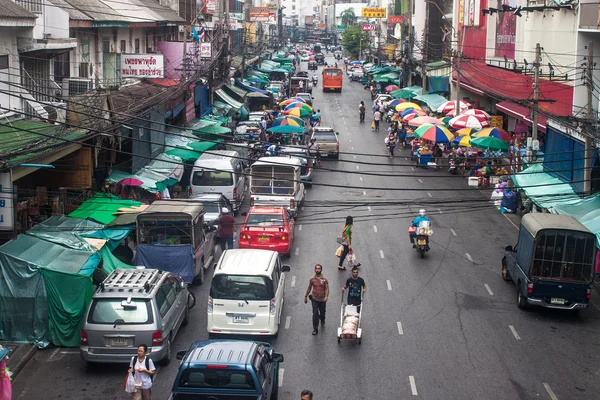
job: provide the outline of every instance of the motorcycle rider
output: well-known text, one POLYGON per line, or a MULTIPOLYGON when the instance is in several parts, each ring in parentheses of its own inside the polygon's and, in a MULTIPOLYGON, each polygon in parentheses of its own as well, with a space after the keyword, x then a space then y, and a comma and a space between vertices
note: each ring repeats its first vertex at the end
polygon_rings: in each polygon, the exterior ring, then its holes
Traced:
POLYGON ((318 77, 317 75, 313 75, 312 79, 313 85, 314 86, 316 86, 318 83, 318 77))
POLYGON ((358 122, 364 122, 365 118, 366 108, 364 102, 365 101, 361 101, 359 105, 359 113, 360 121, 358 122))
MULTIPOLYGON (((418 228, 420 223, 425 221, 427 222, 431 222, 431 220, 427 217, 425 209, 420 209, 419 211, 419 215, 412 221, 411 226, 411 227, 418 228)), ((416 229, 415 231, 410 233, 409 236, 411 243, 413 246, 413 248, 416 248, 415 240, 414 240, 417 235, 416 234, 416 229)), ((427 235, 426 239, 427 243, 426 242, 428 248, 429 246, 429 238, 427 235)))

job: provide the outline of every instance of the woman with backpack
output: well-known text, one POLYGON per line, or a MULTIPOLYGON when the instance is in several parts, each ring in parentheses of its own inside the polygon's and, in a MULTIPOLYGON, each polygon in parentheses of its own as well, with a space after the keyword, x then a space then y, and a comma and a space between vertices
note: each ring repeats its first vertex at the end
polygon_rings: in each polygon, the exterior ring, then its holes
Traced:
POLYGON ((151 400, 152 378, 156 371, 153 361, 147 356, 147 345, 143 344, 140 344, 137 349, 137 356, 135 356, 131 359, 128 372, 133 374, 135 381, 136 391, 132 393, 133 400, 151 400))

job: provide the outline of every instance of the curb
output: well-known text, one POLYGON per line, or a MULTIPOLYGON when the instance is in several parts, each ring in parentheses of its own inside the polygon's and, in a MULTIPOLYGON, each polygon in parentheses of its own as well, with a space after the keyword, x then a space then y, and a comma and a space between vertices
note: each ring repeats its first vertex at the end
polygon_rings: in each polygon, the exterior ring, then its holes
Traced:
POLYGON ((30 348, 26 353, 19 361, 16 366, 11 369, 12 374, 12 380, 15 380, 19 373, 26 365, 31 359, 37 351, 38 350, 37 346, 33 345, 32 344, 30 348))

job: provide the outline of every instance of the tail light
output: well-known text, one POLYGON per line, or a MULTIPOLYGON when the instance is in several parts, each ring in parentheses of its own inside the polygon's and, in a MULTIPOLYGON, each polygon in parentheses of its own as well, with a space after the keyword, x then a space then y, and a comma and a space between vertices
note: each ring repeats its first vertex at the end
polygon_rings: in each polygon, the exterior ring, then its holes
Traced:
POLYGON ((155 346, 160 346, 162 345, 164 340, 163 336, 162 331, 154 331, 152 335, 152 345, 155 346))
POLYGON ((276 301, 274 297, 270 302, 270 306, 269 311, 271 315, 275 315, 276 311, 276 301))
POLYGON ((528 295, 533 293, 533 288, 534 284, 532 283, 528 283, 527 286, 527 293, 528 295))
POLYGON ((213 312, 213 298, 210 296, 209 295, 207 306, 207 312, 208 314, 212 314, 213 312))
POLYGON ((250 197, 250 206, 254 206, 254 197, 252 197, 254 196, 250 197))
POLYGON ((336 150, 339 151, 339 141, 336 145, 336 150))
POLYGON ((280 239, 280 240, 284 240, 283 241, 287 240, 287 236, 286 235, 282 235, 280 239))
MULTIPOLYGON (((81 345, 85 346, 89 344, 87 332, 85 330, 81 330, 80 339, 80 345, 81 345)), ((589 294, 589 289, 588 292, 589 294)))
POLYGON ((188 197, 192 197, 193 193, 192 187, 189 187, 188 192, 188 197))
POLYGON ((305 175, 308 175, 309 174, 311 169, 309 169, 311 168, 307 166, 305 169, 305 175))
POLYGON ((295 201, 292 197, 290 200, 290 209, 294 209, 295 207, 295 201))
POLYGON ((234 188, 233 191, 233 200, 237 202, 238 197, 237 192, 237 188, 234 188))
POLYGON ((589 301, 591 297, 591 290, 589 287, 586 292, 586 300, 588 300, 589 301))

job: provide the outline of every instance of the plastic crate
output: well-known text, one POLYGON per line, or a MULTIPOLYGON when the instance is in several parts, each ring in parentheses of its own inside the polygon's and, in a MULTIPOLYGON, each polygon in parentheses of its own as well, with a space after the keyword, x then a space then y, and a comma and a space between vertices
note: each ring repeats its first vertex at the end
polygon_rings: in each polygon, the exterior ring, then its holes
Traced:
POLYGON ((472 187, 478 187, 479 185, 479 177, 468 177, 468 185, 472 187))

